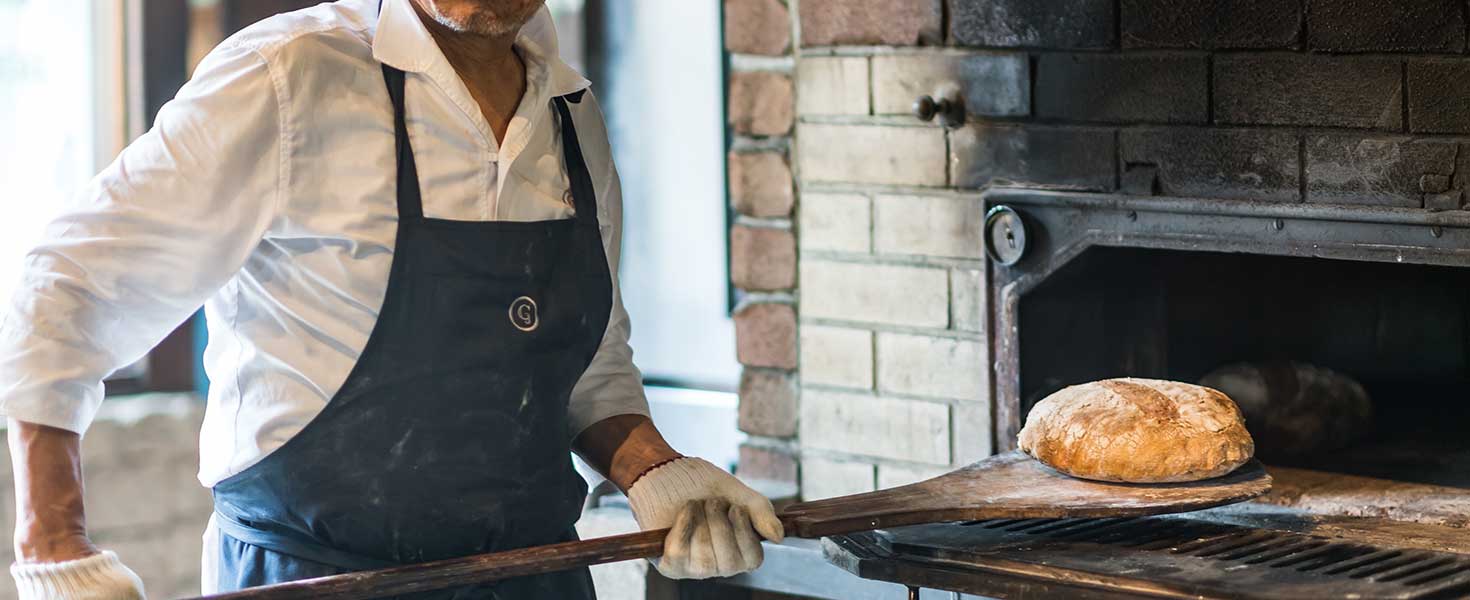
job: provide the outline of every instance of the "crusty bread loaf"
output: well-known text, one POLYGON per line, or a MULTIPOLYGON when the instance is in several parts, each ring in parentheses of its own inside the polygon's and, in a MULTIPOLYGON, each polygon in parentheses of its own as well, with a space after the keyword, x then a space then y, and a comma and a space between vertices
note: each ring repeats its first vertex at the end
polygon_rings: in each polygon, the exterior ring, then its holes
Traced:
POLYGON ((1225 475, 1250 459, 1255 448, 1236 404, 1221 392, 1201 386, 1169 381, 1130 378, 1105 380, 1067 387, 1038 402, 1031 410, 1019 437, 1020 449, 1057 470, 1076 477, 1095 480, 1144 483, 1193 481, 1225 475))

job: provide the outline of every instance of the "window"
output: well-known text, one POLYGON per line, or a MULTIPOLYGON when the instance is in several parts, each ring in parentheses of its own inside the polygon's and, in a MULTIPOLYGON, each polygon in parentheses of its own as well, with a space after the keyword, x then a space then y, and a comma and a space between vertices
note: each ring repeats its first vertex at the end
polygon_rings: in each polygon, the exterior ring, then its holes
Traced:
POLYGON ((726 243, 729 218, 725 188, 725 138, 721 3, 678 0, 548 0, 558 26, 563 57, 570 63, 583 65, 603 109, 616 164, 620 173, 624 198, 621 292, 631 320, 635 361, 643 373, 654 419, 675 449, 727 466, 734 462, 741 436, 736 427, 736 387, 740 371, 735 352, 726 243))
MULTIPOLYGON (((0 195, 5 218, 0 220, 0 300, 9 298, 18 279, 24 253, 39 239, 44 227, 64 200, 76 193, 123 148, 127 136, 124 34, 125 16, 123 3, 88 0, 0 0, 0 140, 0 195)), ((135 379, 142 376, 147 359, 117 372, 114 379, 135 379)))
POLYGON ((0 0, 0 108, 0 181, 3 185, 5 219, 0 219, 0 297, 8 298, 18 274, 22 253, 38 239, 42 228, 61 201, 84 186, 122 147, 125 134, 124 119, 122 28, 124 18, 121 3, 89 0, 0 0))

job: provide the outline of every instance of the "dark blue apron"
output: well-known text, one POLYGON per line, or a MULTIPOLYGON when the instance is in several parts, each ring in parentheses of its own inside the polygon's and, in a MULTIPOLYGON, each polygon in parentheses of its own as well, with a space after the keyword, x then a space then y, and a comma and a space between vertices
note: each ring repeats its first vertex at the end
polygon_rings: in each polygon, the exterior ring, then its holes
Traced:
MULTIPOLYGON (((566 102, 579 102, 581 94, 555 98, 576 218, 532 222, 458 221, 424 217, 413 154, 404 122, 404 72, 382 66, 394 109, 397 152, 397 239, 384 303, 366 346, 341 389, 304 429, 263 460, 213 487, 216 519, 221 534, 219 591, 571 540, 587 487, 570 461, 567 411, 570 393, 599 348, 611 311, 611 279, 598 225, 595 194, 566 102)), ((594 597, 589 571, 583 569, 411 596, 415 598, 581 599, 594 597)))

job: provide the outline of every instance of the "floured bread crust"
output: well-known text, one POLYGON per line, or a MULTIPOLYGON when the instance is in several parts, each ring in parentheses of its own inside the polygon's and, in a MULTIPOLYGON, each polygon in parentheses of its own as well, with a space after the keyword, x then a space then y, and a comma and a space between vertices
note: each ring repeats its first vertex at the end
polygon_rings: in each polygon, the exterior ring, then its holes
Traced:
POLYGON ((1032 408, 1018 439, 1020 449, 1057 470, 1076 477, 1105 481, 1145 483, 1198 481, 1227 474, 1251 458, 1255 447, 1236 404, 1221 392, 1206 387, 1171 381, 1126 378, 1105 380, 1068 387, 1045 398, 1032 408))

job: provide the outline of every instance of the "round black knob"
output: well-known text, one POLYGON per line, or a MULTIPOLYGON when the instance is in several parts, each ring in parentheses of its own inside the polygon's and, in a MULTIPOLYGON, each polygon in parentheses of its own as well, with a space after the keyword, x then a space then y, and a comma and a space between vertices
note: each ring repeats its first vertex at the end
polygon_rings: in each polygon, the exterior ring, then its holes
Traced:
POLYGON ((913 105, 913 112, 916 117, 923 121, 931 121, 940 110, 940 103, 936 102, 933 97, 927 95, 917 98, 913 105))

